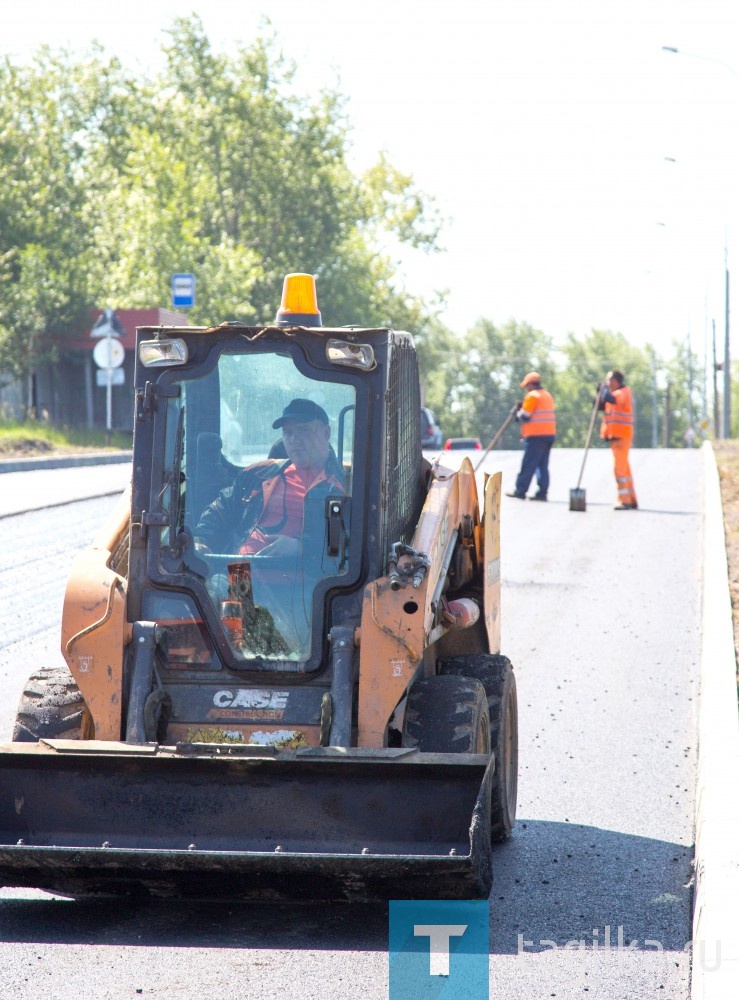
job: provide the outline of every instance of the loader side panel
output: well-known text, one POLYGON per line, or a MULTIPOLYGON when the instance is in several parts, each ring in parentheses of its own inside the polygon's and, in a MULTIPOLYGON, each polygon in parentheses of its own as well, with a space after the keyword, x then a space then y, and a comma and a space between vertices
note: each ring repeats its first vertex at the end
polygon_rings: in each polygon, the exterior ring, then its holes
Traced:
POLYGON ((113 514, 91 548, 80 554, 74 563, 66 589, 62 619, 61 650, 93 718, 95 735, 99 739, 119 740, 121 736, 122 718, 123 663, 125 648, 131 639, 131 627, 126 618, 126 565, 115 555, 125 548, 124 541, 129 529, 130 509, 130 491, 125 491, 113 514))
POLYGON ((490 652, 499 654, 501 639, 501 576, 500 553, 500 502, 502 486, 502 472, 497 472, 487 478, 484 497, 483 544, 482 562, 484 569, 484 615, 490 652))

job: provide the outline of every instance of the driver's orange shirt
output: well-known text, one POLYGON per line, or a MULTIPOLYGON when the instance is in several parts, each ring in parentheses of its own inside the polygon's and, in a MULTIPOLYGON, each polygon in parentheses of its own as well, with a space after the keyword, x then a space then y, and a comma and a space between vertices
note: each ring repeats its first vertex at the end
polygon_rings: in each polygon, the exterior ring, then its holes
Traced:
POLYGON ((262 487, 271 486, 261 514, 253 530, 239 549, 240 554, 249 555, 257 553, 273 541, 278 534, 298 538, 303 535, 304 503, 306 493, 318 482, 327 478, 325 472, 308 469, 304 473, 292 464, 273 481, 262 487))

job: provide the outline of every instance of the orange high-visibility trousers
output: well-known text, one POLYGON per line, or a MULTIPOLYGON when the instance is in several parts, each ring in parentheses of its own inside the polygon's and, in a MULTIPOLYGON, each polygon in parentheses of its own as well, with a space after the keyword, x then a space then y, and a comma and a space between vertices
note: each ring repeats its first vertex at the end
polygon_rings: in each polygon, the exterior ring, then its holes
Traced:
POLYGON ((630 441, 626 439, 611 438, 610 444, 614 460, 614 470, 617 488, 617 504, 633 504, 638 503, 634 488, 634 484, 629 462, 630 441))

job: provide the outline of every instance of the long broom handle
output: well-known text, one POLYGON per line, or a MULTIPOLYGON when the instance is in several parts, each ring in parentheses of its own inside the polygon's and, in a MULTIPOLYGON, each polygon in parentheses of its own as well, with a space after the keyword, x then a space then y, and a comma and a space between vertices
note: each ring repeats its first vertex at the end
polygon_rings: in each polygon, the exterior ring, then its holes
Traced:
POLYGON ((516 404, 511 410, 505 421, 496 433, 483 454, 474 467, 475 473, 484 461, 488 454, 499 442, 505 431, 515 418, 519 408, 516 404))
POLYGON ((579 489, 584 471, 588 451, 591 441, 600 399, 600 387, 597 391, 588 429, 583 459, 577 484, 576 489, 579 489))

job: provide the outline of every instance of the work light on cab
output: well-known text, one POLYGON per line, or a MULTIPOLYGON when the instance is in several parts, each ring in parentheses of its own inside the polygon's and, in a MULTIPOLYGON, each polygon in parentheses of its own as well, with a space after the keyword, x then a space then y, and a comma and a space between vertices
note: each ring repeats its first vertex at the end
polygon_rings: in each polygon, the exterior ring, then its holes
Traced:
POLYGON ((139 343, 139 359, 144 367, 162 367, 187 364, 188 358, 188 351, 187 344, 180 338, 167 338, 163 337, 152 340, 144 340, 139 343))
POLYGON ((372 345, 355 343, 332 338, 327 341, 326 352, 328 360, 334 364, 358 368, 364 371, 372 371, 377 366, 372 345))
POLYGON ((314 275, 302 273, 293 273, 285 276, 283 286, 281 303, 276 316, 275 325, 279 327, 308 326, 322 326, 321 316, 317 303, 317 296, 314 275))

